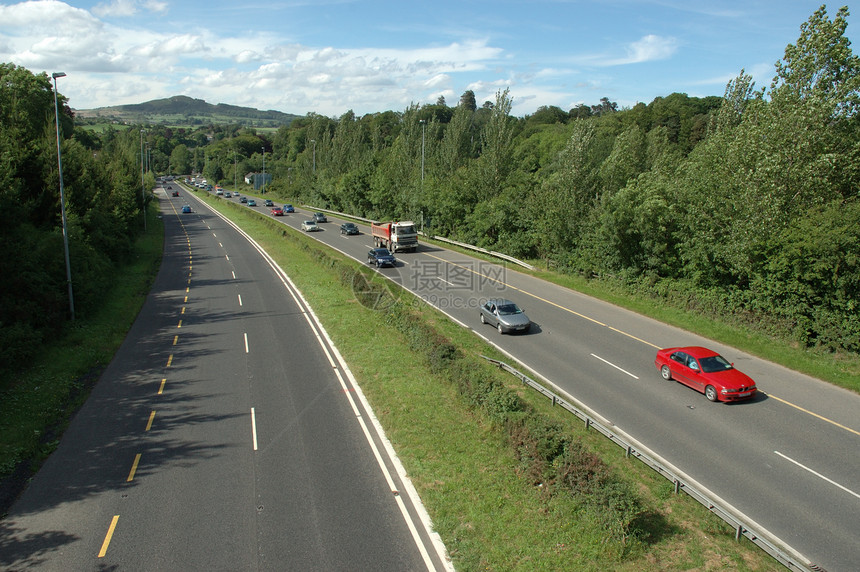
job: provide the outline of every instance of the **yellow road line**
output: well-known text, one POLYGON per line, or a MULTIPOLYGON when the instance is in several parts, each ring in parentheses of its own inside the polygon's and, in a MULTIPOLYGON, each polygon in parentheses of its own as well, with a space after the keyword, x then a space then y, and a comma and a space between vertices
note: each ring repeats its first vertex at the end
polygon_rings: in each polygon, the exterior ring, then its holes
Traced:
POLYGON ((106 553, 114 532, 118 521, 119 515, 114 515, 100 550, 97 557, 101 558, 104 557, 106 553))
POLYGON ((156 412, 157 411, 153 410, 150 415, 146 426, 145 431, 149 431, 151 428, 156 412))
POLYGON ((127 482, 131 482, 133 479, 135 474, 141 457, 141 453, 137 453, 134 460, 129 474, 127 478, 127 482))
MULTIPOLYGON (((598 325, 659 350, 660 346, 656 345, 624 331, 604 323, 566 307, 522 289, 513 286, 495 278, 479 272, 473 269, 447 260, 428 253, 424 253, 429 257, 434 258, 445 263, 465 270, 488 280, 494 282, 543 302, 598 325)), ((766 394, 783 403, 822 420, 856 435, 860 435, 860 431, 855 430, 790 402, 772 395, 766 394)))
POLYGON ((801 411, 824 421, 849 432, 860 436, 860 431, 855 430, 804 408, 785 400, 771 394, 766 394, 767 396, 801 411))
POLYGON ((159 389, 157 393, 160 395, 162 394, 166 382, 166 378, 161 379, 161 383, 159 389))
POLYGON ((559 304, 527 291, 513 286, 495 278, 479 272, 475 270, 427 253, 424 253, 431 257, 451 265, 462 269, 521 293, 536 299, 600 326, 604 327, 656 349, 661 347, 624 331, 608 325, 600 321, 559 304))

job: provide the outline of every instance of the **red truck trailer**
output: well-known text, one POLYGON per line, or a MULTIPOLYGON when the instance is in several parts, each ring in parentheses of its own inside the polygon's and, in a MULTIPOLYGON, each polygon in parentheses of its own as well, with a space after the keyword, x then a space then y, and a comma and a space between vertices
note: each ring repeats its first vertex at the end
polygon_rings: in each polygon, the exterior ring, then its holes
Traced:
POLYGON ((371 223, 371 232, 374 239, 374 245, 377 247, 386 247, 393 253, 400 251, 413 251, 417 250, 418 242, 418 237, 414 222, 410 221, 401 221, 399 222, 371 223))

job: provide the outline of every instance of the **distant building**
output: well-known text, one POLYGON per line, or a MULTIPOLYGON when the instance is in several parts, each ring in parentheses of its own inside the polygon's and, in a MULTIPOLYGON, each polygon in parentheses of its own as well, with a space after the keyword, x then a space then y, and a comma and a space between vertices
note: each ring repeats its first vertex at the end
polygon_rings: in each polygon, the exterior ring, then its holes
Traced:
POLYGON ((271 184, 272 178, 271 173, 261 173, 253 172, 245 175, 244 178, 245 183, 253 185, 253 190, 259 190, 262 186, 271 184))

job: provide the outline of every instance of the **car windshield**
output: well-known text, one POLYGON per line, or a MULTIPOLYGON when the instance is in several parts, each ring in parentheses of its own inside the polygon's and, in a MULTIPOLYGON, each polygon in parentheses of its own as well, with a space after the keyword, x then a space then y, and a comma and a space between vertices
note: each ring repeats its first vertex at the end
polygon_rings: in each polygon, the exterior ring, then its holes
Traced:
POLYGON ((402 234, 415 234, 415 231, 414 226, 408 225, 410 226, 395 227, 395 234, 399 235, 402 234))
POLYGON ((390 252, 386 249, 382 248, 383 249, 378 249, 375 251, 377 256, 390 256, 390 252))
POLYGON ((501 315, 510 315, 522 313, 522 311, 514 302, 509 304, 502 304, 498 306, 498 313, 501 315))
POLYGON ((716 356, 701 358, 698 360, 701 366, 703 372, 708 373, 718 372, 732 369, 733 367, 731 363, 721 356, 716 356))

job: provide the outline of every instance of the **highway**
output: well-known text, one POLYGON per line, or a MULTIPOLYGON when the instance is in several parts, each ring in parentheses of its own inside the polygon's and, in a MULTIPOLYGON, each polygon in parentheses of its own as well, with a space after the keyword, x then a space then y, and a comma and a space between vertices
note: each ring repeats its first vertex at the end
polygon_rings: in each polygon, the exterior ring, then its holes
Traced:
MULTIPOLYGON (((379 271, 472 330, 541 378, 636 440, 731 505, 817 568, 835 572, 860 570, 860 396, 702 337, 518 272, 512 265, 496 264, 423 243, 417 253, 398 253, 399 266, 379 271), (755 400, 730 404, 710 403, 704 396, 677 383, 662 380, 653 363, 657 348, 701 344, 718 351, 756 380, 761 393, 755 400), (499 335, 493 328, 479 324, 477 306, 480 299, 493 296, 511 298, 524 308, 534 324, 528 335, 499 335)), ((339 220, 332 216, 313 237, 363 263, 372 244, 367 225, 359 225, 363 234, 349 237, 339 234, 339 220)), ((295 229, 311 216, 308 208, 278 219, 295 229)), ((259 206, 257 210, 267 215, 270 209, 259 206)))
POLYGON ((0 569, 77 570, 451 570, 445 550, 345 363, 288 277, 237 228, 197 202, 192 213, 180 213, 189 193, 176 199, 159 191, 166 236, 163 263, 144 306, 123 344, 49 458, 0 525, 0 569))

